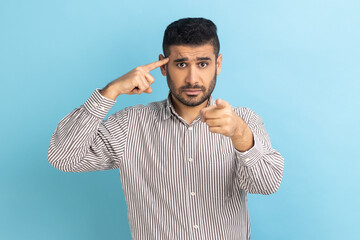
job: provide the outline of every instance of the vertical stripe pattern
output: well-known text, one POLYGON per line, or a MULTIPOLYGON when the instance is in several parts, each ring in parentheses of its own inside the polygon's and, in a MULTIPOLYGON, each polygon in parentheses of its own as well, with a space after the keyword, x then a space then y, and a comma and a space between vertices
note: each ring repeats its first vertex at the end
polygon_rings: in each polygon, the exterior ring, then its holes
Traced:
MULTIPOLYGON (((81 172, 114 169, 119 169, 123 190, 127 203, 129 224, 133 239, 213 239, 246 240, 250 239, 250 222, 247 204, 247 193, 270 194, 277 191, 282 180, 284 160, 280 153, 273 149, 261 118, 254 111, 244 107, 234 107, 234 111, 248 124, 253 133, 255 145, 248 151, 244 152, 237 151, 228 137, 210 132, 207 125, 198 118, 189 125, 174 111, 170 98, 157 102, 125 108, 103 120, 115 101, 103 98, 97 88, 85 103, 71 112, 61 120, 51 138, 48 153, 48 160, 55 168, 67 172, 81 172)), ((208 105, 214 105, 215 101, 211 97, 208 105)))

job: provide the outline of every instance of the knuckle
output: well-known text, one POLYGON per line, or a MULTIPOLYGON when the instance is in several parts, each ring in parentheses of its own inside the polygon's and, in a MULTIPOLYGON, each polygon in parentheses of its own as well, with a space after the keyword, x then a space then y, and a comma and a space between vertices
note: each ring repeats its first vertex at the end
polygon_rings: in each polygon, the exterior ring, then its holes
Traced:
POLYGON ((142 83, 143 79, 144 78, 140 75, 137 75, 136 78, 137 85, 138 83, 140 85, 142 83))
POLYGON ((138 79, 139 78, 135 77, 131 79, 131 82, 132 86, 136 86, 138 81, 138 79))
POLYGON ((232 114, 228 113, 225 113, 224 116, 225 119, 226 117, 226 120, 230 121, 232 117, 232 114))
POLYGON ((148 83, 149 82, 151 83, 155 81, 155 79, 149 74, 147 74, 148 83))

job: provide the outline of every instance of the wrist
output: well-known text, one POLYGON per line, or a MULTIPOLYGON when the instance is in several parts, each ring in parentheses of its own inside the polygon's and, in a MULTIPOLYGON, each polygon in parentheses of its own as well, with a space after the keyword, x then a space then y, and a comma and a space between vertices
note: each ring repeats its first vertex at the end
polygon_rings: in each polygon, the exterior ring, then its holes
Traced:
POLYGON ((254 141, 252 133, 248 137, 236 138, 235 137, 231 138, 233 145, 239 152, 244 152, 250 150, 254 145, 254 141))
POLYGON ((248 125, 244 122, 242 121, 241 123, 241 120, 238 127, 237 127, 235 132, 233 136, 231 136, 231 138, 233 145, 238 151, 243 152, 244 152, 252 148, 254 145, 253 133, 252 132, 248 125))
POLYGON ((102 96, 104 97, 112 100, 115 101, 118 96, 119 95, 121 94, 117 93, 113 90, 112 90, 110 86, 106 86, 106 87, 102 89, 99 91, 102 96))

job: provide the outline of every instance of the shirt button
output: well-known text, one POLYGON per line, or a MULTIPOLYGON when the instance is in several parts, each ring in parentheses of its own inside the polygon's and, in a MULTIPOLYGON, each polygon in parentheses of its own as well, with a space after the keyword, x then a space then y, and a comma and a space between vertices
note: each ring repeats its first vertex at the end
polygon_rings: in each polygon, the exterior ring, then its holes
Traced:
POLYGON ((246 157, 245 162, 247 162, 251 159, 247 158, 246 157))
POLYGON ((100 109, 104 111, 106 109, 104 107, 100 107, 102 108, 100 109))
POLYGON ((199 227, 199 226, 195 224, 193 227, 195 228, 193 229, 198 229, 199 227))
POLYGON ((191 130, 189 131, 193 130, 193 127, 189 127, 188 130, 191 130))
POLYGON ((189 158, 188 161, 191 162, 194 160, 191 158, 189 158))
POLYGON ((93 106, 97 107, 98 105, 99 104, 95 102, 94 101, 93 106))
POLYGON ((191 196, 195 196, 195 192, 191 192, 190 194, 191 196))

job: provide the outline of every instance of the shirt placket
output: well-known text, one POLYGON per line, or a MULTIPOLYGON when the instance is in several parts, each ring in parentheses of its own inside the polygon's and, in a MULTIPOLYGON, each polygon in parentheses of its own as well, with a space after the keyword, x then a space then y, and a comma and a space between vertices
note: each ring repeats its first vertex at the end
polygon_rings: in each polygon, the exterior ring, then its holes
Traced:
POLYGON ((186 197, 187 195, 188 203, 189 221, 192 235, 191 239, 203 239, 203 228, 202 224, 200 203, 199 198, 198 184, 198 172, 197 168, 199 163, 196 157, 196 145, 198 144, 193 141, 195 140, 194 133, 194 128, 197 126, 192 124, 185 129, 184 146, 185 151, 184 153, 186 164, 185 162, 187 188, 186 197))

